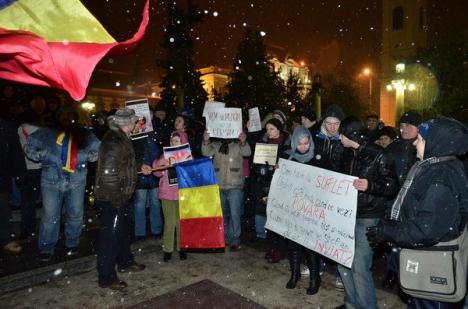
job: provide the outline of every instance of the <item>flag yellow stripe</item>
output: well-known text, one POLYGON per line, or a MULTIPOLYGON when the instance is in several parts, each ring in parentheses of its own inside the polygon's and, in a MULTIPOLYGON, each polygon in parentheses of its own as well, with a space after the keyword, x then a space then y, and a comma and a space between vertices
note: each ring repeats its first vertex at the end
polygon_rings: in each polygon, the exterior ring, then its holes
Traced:
POLYGON ((179 189, 179 203, 180 219, 202 218, 217 217, 222 217, 219 185, 211 185, 207 186, 189 188, 179 189))
POLYGON ((86 8, 80 1, 76 0, 19 0, 0 11, 0 27, 12 30, 25 30, 30 31, 50 42, 79 42, 102 43, 114 43, 115 40, 86 8))

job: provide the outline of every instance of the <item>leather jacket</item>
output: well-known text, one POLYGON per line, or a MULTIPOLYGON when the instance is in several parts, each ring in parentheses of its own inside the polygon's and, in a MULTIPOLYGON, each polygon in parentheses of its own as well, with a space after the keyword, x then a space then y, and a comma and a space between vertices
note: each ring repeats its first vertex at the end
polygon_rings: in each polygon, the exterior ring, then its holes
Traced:
POLYGON ((398 182, 392 162, 382 148, 372 143, 365 142, 357 149, 345 148, 344 157, 344 173, 368 180, 368 187, 366 191, 359 191, 358 195, 357 214, 357 218, 383 218, 385 214, 388 200, 394 198, 398 191, 398 182))
POLYGON ((135 158, 135 154, 131 140, 123 131, 118 128, 111 128, 104 136, 100 145, 98 161, 96 173, 96 179, 95 196, 97 200, 106 201, 111 202, 112 206, 118 208, 124 206, 130 199, 135 189, 137 178, 137 164, 135 158))

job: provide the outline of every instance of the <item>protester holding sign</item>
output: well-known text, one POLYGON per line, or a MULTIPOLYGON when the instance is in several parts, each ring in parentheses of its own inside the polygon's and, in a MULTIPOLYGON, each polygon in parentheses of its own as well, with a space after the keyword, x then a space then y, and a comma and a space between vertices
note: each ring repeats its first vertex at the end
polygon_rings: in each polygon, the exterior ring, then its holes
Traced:
POLYGON ((340 107, 336 105, 332 105, 328 107, 323 116, 323 120, 318 133, 313 136, 316 148, 315 153, 315 165, 319 167, 337 172, 342 172, 342 165, 343 147, 340 141, 340 137, 339 133, 340 123, 344 116, 340 107))
POLYGON ((243 157, 247 157, 251 155, 251 150, 249 145, 246 141, 247 136, 244 132, 240 133, 238 141, 230 139, 225 139, 221 141, 210 141, 209 133, 206 130, 203 137, 202 152, 203 155, 213 157, 213 161, 221 192, 221 201, 223 213, 225 237, 226 243, 229 243, 231 250, 237 250, 240 246, 241 224, 241 218, 243 203, 243 189, 244 183, 243 168, 243 157))
MULTIPOLYGON (((321 280, 319 273, 319 255, 313 251, 292 240, 288 240, 288 255, 290 266, 291 276, 285 288, 291 289, 295 288, 297 282, 301 276, 300 267, 303 252, 305 255, 310 274, 309 288, 307 290, 307 294, 312 295, 316 294, 318 291, 320 286, 321 280)), ((307 128, 300 126, 294 130, 291 140, 291 149, 289 149, 282 154, 283 158, 293 161, 309 165, 313 162, 314 152, 314 146, 311 134, 307 128)))
MULTIPOLYGON (((255 201, 256 211, 255 224, 256 234, 258 238, 264 238, 268 237, 270 248, 266 253, 265 257, 269 263, 277 263, 285 257, 286 245, 286 241, 282 236, 270 231, 267 233, 265 229, 266 217, 266 206, 271 180, 273 176, 278 158, 276 158, 275 162, 265 162, 265 164, 256 164, 255 167, 256 180, 255 201)), ((277 118, 272 118, 267 121, 265 126, 266 132, 259 142, 265 144, 278 144, 278 152, 281 153, 288 149, 290 144, 290 137, 288 133, 284 131, 282 123, 277 118)))
POLYGON ((394 170, 393 163, 384 153, 382 148, 367 139, 362 122, 352 115, 341 122, 340 130, 341 134, 340 139, 345 149, 343 156, 344 160, 344 173, 360 178, 353 181, 354 188, 359 192, 358 197, 355 233, 355 255, 351 269, 339 264, 338 268, 345 288, 345 301, 346 307, 355 308, 377 308, 377 300, 372 275, 373 251, 366 238, 366 228, 377 224, 378 220, 384 217, 387 200, 395 196, 398 189, 398 181, 394 170))
MULTIPOLYGON (((175 249, 179 252, 180 260, 185 260, 187 257, 186 253, 180 250, 179 244, 180 236, 180 221, 178 200, 179 200, 177 183, 170 183, 170 178, 173 180, 176 174, 174 167, 169 167, 167 170, 157 171, 153 175, 160 177, 159 188, 159 198, 161 199, 163 211, 164 219, 163 250, 163 258, 164 262, 168 262, 172 257, 172 253, 175 249)), ((170 144, 172 146, 179 146, 188 142, 187 134, 181 130, 171 133, 170 144)), ((164 158, 164 155, 158 160, 153 161, 153 168, 170 165, 169 159, 164 158)))

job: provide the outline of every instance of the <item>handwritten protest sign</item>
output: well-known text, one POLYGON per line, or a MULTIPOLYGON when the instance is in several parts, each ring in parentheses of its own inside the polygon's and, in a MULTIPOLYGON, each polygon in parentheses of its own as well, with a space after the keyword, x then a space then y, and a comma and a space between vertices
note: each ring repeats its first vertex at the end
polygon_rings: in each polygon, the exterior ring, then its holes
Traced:
POLYGON ((135 111, 135 115, 139 117, 136 123, 134 130, 131 135, 131 137, 133 140, 147 137, 149 132, 153 131, 149 106, 148 99, 140 99, 138 100, 125 101, 125 105, 126 107, 135 111))
POLYGON ((224 108, 226 103, 214 101, 206 101, 204 107, 202 115, 203 117, 207 117, 209 111, 217 109, 224 108))
POLYGON ((357 191, 352 185, 354 177, 286 160, 279 159, 279 167, 273 177, 269 193, 267 205, 267 228, 347 267, 351 267, 354 256, 355 228, 357 200, 357 191))
POLYGON ((249 116, 249 124, 248 131, 251 132, 261 131, 262 130, 261 121, 260 115, 258 107, 256 107, 248 110, 249 116))
POLYGON ((264 164, 268 161, 268 165, 275 165, 277 160, 278 145, 276 144, 272 144, 256 143, 255 147, 255 151, 253 161, 254 164, 264 164))
POLYGON ((242 131, 242 113, 240 108, 222 108, 220 109, 210 110, 207 115, 206 120, 206 124, 207 130, 211 137, 215 137, 229 139, 237 139, 242 131))

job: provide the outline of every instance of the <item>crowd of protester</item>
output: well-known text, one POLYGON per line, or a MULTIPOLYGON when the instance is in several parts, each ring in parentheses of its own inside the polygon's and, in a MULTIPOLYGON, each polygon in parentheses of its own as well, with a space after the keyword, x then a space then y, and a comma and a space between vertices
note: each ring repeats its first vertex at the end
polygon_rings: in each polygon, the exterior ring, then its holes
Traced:
MULTIPOLYGON (((264 257, 267 263, 276 263, 288 258, 291 272, 285 288, 294 289, 303 272, 310 276, 307 294, 314 295, 319 291, 325 258, 313 251, 266 229, 268 193, 277 162, 253 165, 252 158, 257 143, 278 144, 278 157, 358 177, 353 184, 358 193, 355 239, 355 257, 351 269, 338 264, 334 269, 338 287, 345 287, 344 308, 378 308, 372 271, 376 243, 385 243, 388 268, 383 285, 390 288, 398 284, 398 248, 422 244, 427 245, 455 238, 465 228, 468 216, 468 182, 466 177, 468 142, 468 128, 456 120, 442 116, 425 121, 417 111, 410 110, 401 115, 396 128, 383 124, 376 115, 369 115, 363 121, 354 115, 344 116, 339 102, 328 106, 321 119, 317 119, 313 110, 308 108, 294 114, 275 109, 264 116, 262 132, 248 132, 249 122, 244 123, 245 131, 236 139, 212 139, 203 127, 203 121, 181 112, 171 121, 169 111, 159 106, 153 109, 151 122, 154 129, 146 138, 132 141, 129 136, 134 131, 137 119, 133 111, 125 108, 98 113, 92 122, 85 121, 76 104, 62 104, 56 95, 35 94, 16 103, 11 85, 2 89, 0 124, 1 157, 0 162, 0 245, 5 251, 21 253, 23 240, 37 241, 40 261, 49 261, 55 256, 62 221, 64 226, 65 254, 77 255, 82 232, 86 188, 94 188, 95 208, 99 211, 101 225, 97 245, 99 286, 119 290, 128 285, 117 277, 116 267, 119 272, 144 270, 145 266, 135 261, 130 249, 131 241, 143 241, 150 235, 162 239, 163 262, 170 262, 175 250, 182 261, 188 258, 187 253, 179 247, 179 223, 178 188, 170 183, 175 173, 174 168, 158 169, 172 164, 162 156, 162 147, 190 143, 194 157, 204 155, 212 158, 220 188, 226 243, 230 250, 241 250, 242 214, 253 213, 256 238, 269 244, 264 257), (13 185, 21 194, 21 235, 11 234, 9 198, 13 185), (422 165, 417 172, 410 172, 412 166, 430 157, 454 156, 452 160, 436 165, 422 165), (402 220, 395 220, 389 215, 396 198, 401 204, 402 220), (408 175, 413 183, 401 199, 402 188, 408 175), (38 227, 35 221, 38 204, 42 205, 38 227), (450 206, 442 208, 437 203, 442 201, 450 206), (301 262, 307 266, 301 272, 301 262)), ((408 304, 416 309, 428 305, 425 300, 412 299, 408 304)))

